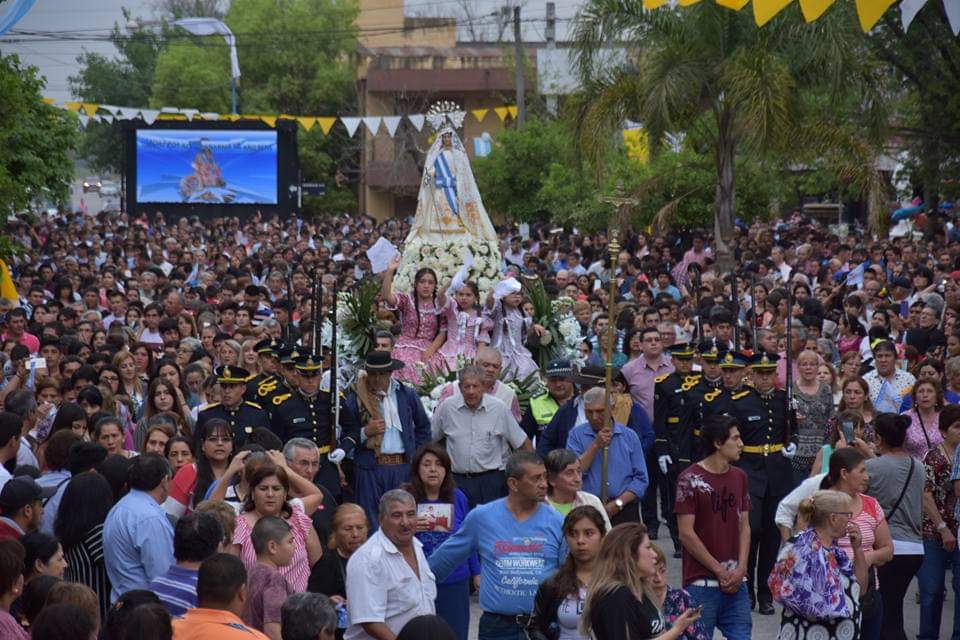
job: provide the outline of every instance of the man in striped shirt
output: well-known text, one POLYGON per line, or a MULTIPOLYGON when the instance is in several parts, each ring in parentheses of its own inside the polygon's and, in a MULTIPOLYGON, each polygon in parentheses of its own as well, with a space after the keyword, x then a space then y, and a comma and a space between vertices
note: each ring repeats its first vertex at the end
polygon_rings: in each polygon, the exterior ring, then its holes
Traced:
POLYGON ((149 589, 155 592, 163 605, 173 617, 182 617, 188 609, 197 607, 197 584, 199 567, 202 562, 219 551, 224 535, 222 526, 213 514, 205 512, 192 512, 181 518, 177 523, 174 534, 174 555, 176 563, 163 575, 150 582, 149 589))

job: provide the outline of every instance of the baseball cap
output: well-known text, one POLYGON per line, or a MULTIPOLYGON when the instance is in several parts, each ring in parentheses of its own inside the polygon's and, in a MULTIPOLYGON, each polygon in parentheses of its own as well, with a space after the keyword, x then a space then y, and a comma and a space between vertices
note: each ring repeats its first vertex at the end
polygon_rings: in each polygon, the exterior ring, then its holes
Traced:
POLYGON ((7 516, 14 514, 24 507, 38 500, 43 500, 52 496, 56 492, 57 486, 43 488, 28 476, 19 476, 8 481, 0 492, 0 512, 7 516))

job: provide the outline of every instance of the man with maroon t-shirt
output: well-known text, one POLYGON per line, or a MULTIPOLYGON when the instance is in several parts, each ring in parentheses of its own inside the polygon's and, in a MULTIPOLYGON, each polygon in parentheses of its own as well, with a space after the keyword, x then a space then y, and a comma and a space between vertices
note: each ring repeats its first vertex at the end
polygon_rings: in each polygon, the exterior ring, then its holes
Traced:
POLYGON ((751 637, 752 623, 749 599, 745 582, 750 540, 749 512, 751 507, 748 480, 745 472, 731 464, 740 458, 743 446, 736 420, 727 415, 715 414, 706 419, 701 428, 701 444, 706 457, 686 469, 678 476, 675 509, 683 552, 682 565, 682 584, 698 605, 703 605, 701 620, 705 637, 712 638, 716 626, 728 640, 746 640, 751 637))

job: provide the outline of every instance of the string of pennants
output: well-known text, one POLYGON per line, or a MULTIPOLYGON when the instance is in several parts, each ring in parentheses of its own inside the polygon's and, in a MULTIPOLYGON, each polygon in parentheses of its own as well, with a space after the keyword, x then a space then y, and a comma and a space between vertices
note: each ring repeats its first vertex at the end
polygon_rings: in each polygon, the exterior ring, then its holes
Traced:
MULTIPOLYGON (((338 121, 344 126, 349 136, 354 136, 361 124, 373 135, 377 135, 382 126, 390 137, 394 136, 402 120, 406 118, 417 131, 421 131, 426 119, 425 114, 369 116, 314 116, 243 114, 223 114, 212 112, 203 112, 197 109, 186 109, 167 107, 160 109, 149 109, 122 107, 104 104, 73 101, 59 102, 45 97, 45 103, 77 114, 80 124, 85 127, 90 121, 112 123, 119 120, 141 120, 150 125, 159 120, 200 121, 260 121, 274 128, 279 120, 295 121, 307 132, 317 126, 327 136, 338 121)), ((481 124, 488 116, 495 115, 502 122, 516 118, 517 106, 501 106, 467 110, 481 124)))

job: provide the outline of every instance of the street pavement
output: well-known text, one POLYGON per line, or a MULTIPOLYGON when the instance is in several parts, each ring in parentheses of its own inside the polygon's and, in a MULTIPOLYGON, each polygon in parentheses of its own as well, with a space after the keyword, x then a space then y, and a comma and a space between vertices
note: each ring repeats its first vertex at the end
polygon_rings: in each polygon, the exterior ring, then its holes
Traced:
MULTIPOLYGON (((780 606, 776 605, 777 611, 776 615, 764 616, 754 611, 752 615, 753 624, 752 637, 765 640, 776 638, 779 630, 780 616, 780 606)), ((910 640, 915 640, 919 626, 919 605, 917 599, 916 581, 914 580, 907 594, 904 605, 905 631, 910 640)), ((657 542, 667 555, 668 569, 668 583, 672 586, 680 585, 681 567, 681 560, 672 558, 673 547, 665 528, 660 529, 662 536, 657 542)), ((948 589, 941 625, 940 639, 945 640, 951 638, 952 622, 952 612, 955 595, 948 589)), ((478 605, 476 595, 473 595, 471 605, 471 615, 470 640, 476 640, 478 636, 478 621, 482 612, 478 605)), ((713 638, 723 638, 720 632, 716 631, 713 638)), ((948 584, 950 580, 949 573, 947 578, 948 584)))

